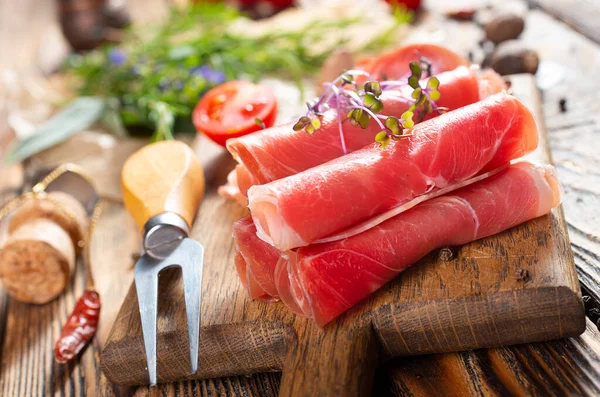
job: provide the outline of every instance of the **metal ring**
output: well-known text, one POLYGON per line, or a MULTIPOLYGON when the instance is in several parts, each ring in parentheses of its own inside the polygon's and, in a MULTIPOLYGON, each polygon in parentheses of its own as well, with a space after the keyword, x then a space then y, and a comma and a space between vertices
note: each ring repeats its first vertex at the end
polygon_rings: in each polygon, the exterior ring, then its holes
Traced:
POLYGON ((180 241, 189 235, 189 227, 187 223, 182 217, 175 213, 171 212, 164 212, 150 218, 145 224, 143 228, 143 240, 144 250, 153 257, 161 258, 169 254, 172 249, 177 246, 180 241))

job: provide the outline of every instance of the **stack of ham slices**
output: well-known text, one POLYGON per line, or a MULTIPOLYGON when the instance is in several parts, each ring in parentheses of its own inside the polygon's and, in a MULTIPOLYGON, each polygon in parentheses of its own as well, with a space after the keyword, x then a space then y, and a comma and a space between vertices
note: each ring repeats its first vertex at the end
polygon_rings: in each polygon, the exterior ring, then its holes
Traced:
MULTIPOLYGON (((227 141, 227 147, 239 164, 219 192, 249 206, 252 214, 234 223, 233 233, 236 243, 235 263, 241 280, 252 299, 281 300, 290 310, 313 319, 323 326, 391 280, 403 270, 436 248, 463 244, 498 233, 528 220, 546 214, 561 202, 561 190, 551 166, 513 161, 535 150, 538 143, 538 135, 533 115, 520 101, 505 92, 504 82, 496 73, 469 68, 466 61, 448 50, 433 45, 411 45, 358 65, 373 75, 383 75, 401 78, 409 74, 408 62, 426 55, 433 74, 440 80, 438 105, 452 110, 413 126, 410 138, 394 141, 384 148, 373 142, 378 129, 373 125, 364 130, 349 123, 343 125, 345 143, 339 139, 338 119, 334 108, 322 117, 322 127, 313 134, 293 130, 291 123, 227 141)), ((407 102, 384 94, 382 99, 387 115, 399 117, 408 107, 407 102)))

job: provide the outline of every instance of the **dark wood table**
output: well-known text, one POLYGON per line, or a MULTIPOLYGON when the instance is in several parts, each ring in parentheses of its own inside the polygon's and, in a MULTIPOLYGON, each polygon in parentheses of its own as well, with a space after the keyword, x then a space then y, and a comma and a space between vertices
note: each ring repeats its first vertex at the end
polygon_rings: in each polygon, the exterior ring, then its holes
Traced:
MULTIPOLYGON (((591 297, 585 307, 600 307, 600 83, 597 72, 600 68, 600 6, 592 1, 558 0, 535 0, 530 2, 514 1, 514 7, 530 7, 522 40, 538 51, 543 62, 537 76, 543 95, 545 122, 550 135, 553 158, 565 191, 564 210, 584 295, 591 297), (565 98, 567 111, 562 113, 558 104, 565 98)), ((138 242, 129 234, 119 241, 111 241, 98 248, 113 252, 102 263, 94 263, 98 287, 105 292, 102 323, 95 341, 75 363, 64 366, 53 363, 52 349, 61 327, 83 287, 83 275, 79 271, 67 292, 60 298, 44 306, 27 305, 12 300, 0 289, 0 396, 72 395, 251 396, 276 396, 278 391, 280 375, 276 373, 175 383, 156 387, 122 388, 109 383, 99 368, 99 351, 131 281, 131 261, 121 259, 136 251, 138 242), (100 277, 104 265, 112 266, 110 277, 100 277)), ((536 395, 600 395, 600 333, 595 323, 599 314, 590 310, 586 332, 579 337, 550 342, 431 356, 403 358, 388 364, 377 373, 375 396, 536 395)), ((54 2, 0 0, 0 155, 13 137, 6 122, 6 115, 14 96, 5 69, 10 68, 18 74, 37 76, 50 73, 57 67, 68 49, 59 32, 54 2)), ((452 45, 465 53, 481 39, 481 29, 473 23, 446 20, 438 11, 449 1, 426 1, 426 10, 418 19, 415 30, 443 30, 453 41, 452 45)), ((0 169, 0 203, 15 195, 40 165, 57 161, 55 152, 30 161, 25 164, 0 169)), ((129 5, 135 21, 142 22, 161 18, 168 6, 167 0, 130 0, 129 5)), ((75 155, 82 159, 98 156, 90 142, 98 135, 88 132, 58 150, 67 153, 76 145, 83 148, 75 155)), ((102 174, 108 194, 119 187, 114 181, 120 165, 117 158, 102 174)), ((142 145, 141 141, 130 140, 119 143, 116 158, 142 145)), ((114 203, 108 205, 103 221, 109 226, 122 208, 114 203)))

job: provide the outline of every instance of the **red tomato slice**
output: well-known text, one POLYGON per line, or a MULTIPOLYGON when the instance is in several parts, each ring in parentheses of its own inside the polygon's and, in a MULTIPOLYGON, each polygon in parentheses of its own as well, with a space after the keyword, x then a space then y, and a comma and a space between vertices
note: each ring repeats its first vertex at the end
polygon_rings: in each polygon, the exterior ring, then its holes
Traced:
POLYGON ((226 139, 242 136, 260 130, 261 126, 256 123, 256 119, 260 119, 267 128, 274 125, 277 111, 277 101, 271 88, 244 81, 230 81, 214 88, 206 93, 195 107, 192 116, 193 123, 198 132, 202 132, 213 141, 225 147, 226 139))

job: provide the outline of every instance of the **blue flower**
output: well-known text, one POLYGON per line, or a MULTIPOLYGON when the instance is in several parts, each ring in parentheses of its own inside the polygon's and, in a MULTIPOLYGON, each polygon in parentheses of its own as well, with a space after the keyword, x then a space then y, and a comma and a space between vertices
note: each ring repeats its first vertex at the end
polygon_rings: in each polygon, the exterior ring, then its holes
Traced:
POLYGON ((109 51, 108 56, 108 58, 111 63, 118 66, 123 64, 127 61, 127 56, 125 52, 117 48, 113 48, 109 51))
POLYGON ((171 82, 170 80, 166 78, 162 78, 159 83, 159 88, 160 92, 163 92, 167 90, 170 86, 171 82))
POLYGON ((204 65, 200 67, 195 67, 191 69, 190 73, 193 75, 200 76, 209 82, 213 84, 222 84, 225 80, 225 75, 223 72, 217 71, 213 69, 208 65, 204 65))
POLYGON ((184 82, 180 80, 177 80, 172 83, 172 85, 173 89, 177 91, 181 91, 185 86, 184 82))

